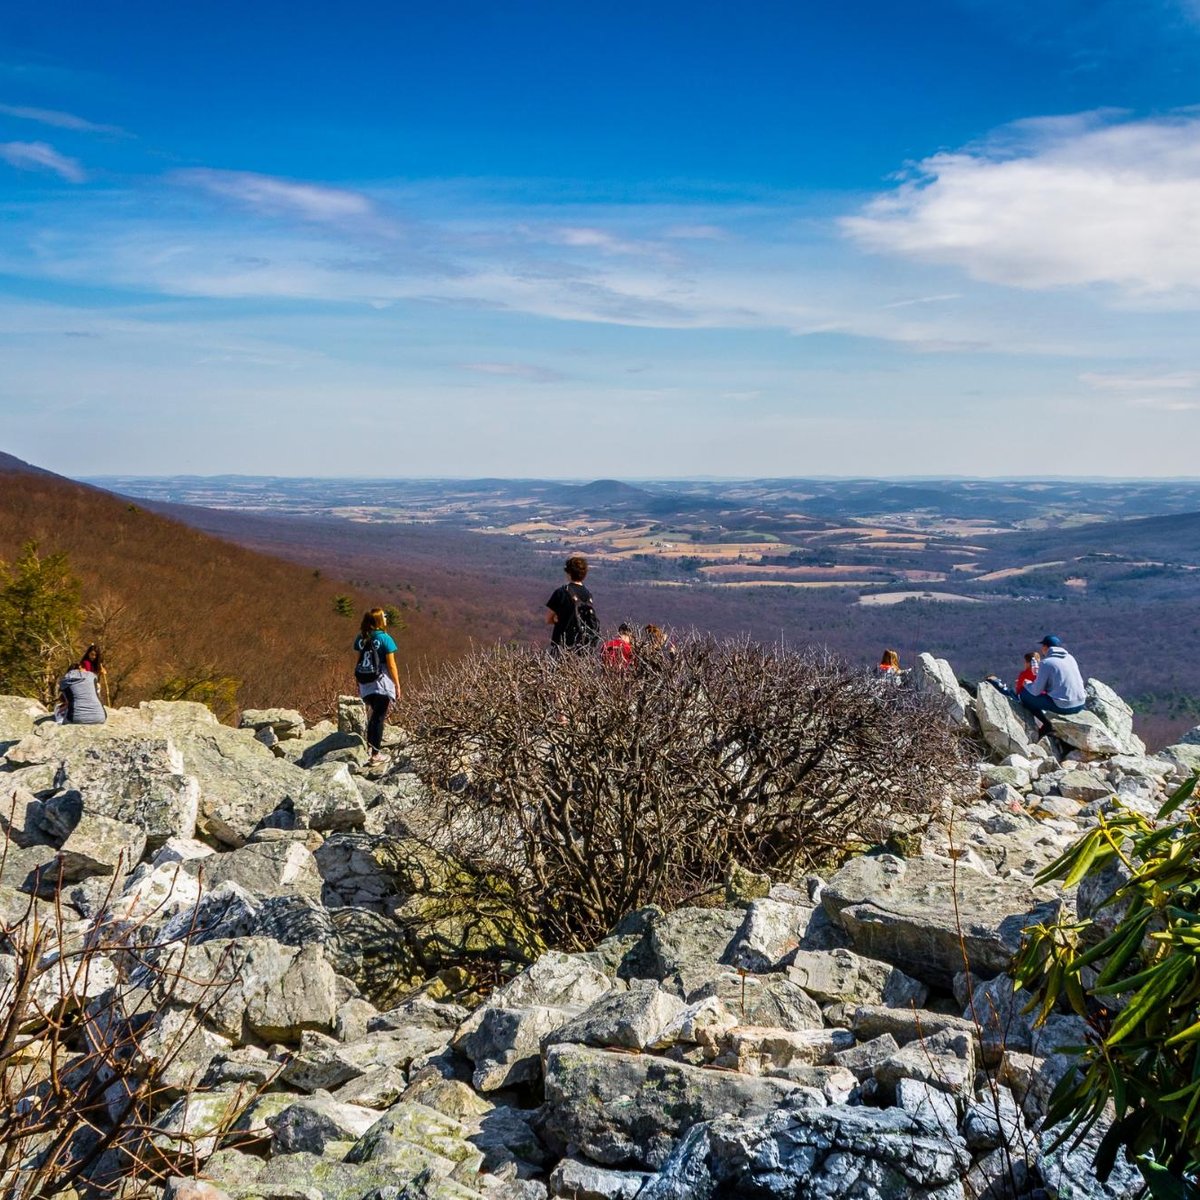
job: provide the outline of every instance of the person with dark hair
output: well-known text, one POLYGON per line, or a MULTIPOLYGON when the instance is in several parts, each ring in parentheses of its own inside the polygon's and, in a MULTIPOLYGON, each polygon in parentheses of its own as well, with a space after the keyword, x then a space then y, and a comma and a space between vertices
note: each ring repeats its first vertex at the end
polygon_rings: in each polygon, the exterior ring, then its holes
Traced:
POLYGON ((619 626, 617 635, 604 643, 601 649, 601 659, 605 666, 621 669, 626 669, 632 666, 634 660, 633 641, 633 629, 629 624, 623 623, 619 626))
POLYGON ((89 647, 77 665, 68 670, 59 682, 59 702, 54 716, 63 723, 74 724, 104 724, 107 719, 107 713, 100 697, 99 688, 101 676, 96 667, 100 660, 98 648, 94 644, 89 647))
POLYGON ((78 665, 82 671, 92 673, 98 676, 97 688, 103 691, 106 703, 108 702, 108 680, 101 650, 97 643, 92 642, 88 645, 78 665))
POLYGON ((583 582, 588 572, 588 563, 584 556, 576 554, 569 557, 564 566, 567 582, 554 591, 546 603, 548 611, 546 622, 552 627, 551 652, 557 656, 567 650, 579 652, 596 647, 600 640, 599 623, 591 593, 583 582))
POLYGON ((395 657, 397 650, 396 641, 386 632, 387 616, 383 609, 375 608, 364 614, 354 648, 357 656, 355 674, 360 696, 368 711, 366 738, 370 752, 369 765, 376 765, 382 762, 382 744, 385 723, 391 704, 400 698, 400 685, 395 657))
POLYGON ((1040 735, 1045 736, 1051 734, 1052 728, 1047 714, 1069 715, 1084 710, 1087 698, 1085 686, 1076 660, 1064 647, 1060 638, 1048 633, 1041 642, 1041 659, 1035 679, 1023 687, 1019 695, 1019 703, 1037 716, 1040 735))

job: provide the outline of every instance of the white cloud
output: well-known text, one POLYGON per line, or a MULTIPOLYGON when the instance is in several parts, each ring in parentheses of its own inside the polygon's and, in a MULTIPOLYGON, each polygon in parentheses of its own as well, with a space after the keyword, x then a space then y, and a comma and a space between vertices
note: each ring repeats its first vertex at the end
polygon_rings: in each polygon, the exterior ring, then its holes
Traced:
POLYGON ((265 215, 290 217, 313 223, 341 224, 376 220, 376 207, 370 198, 361 192, 304 182, 299 182, 256 173, 196 168, 177 171, 171 176, 175 181, 204 191, 265 215))
POLYGON ((1137 391, 1146 392, 1167 392, 1200 389, 1200 374, 1186 371, 1153 374, 1085 373, 1080 376, 1081 381, 1098 390, 1121 392, 1137 391))
POLYGON ((1080 380, 1095 390, 1117 394, 1131 407, 1170 413, 1192 412, 1200 409, 1200 372, 1174 371, 1156 374, 1134 373, 1098 373, 1090 372, 1080 375, 1080 380))
POLYGON ((1107 284, 1133 295, 1173 293, 1186 305, 1200 297, 1200 114, 1192 112, 1159 119, 1115 122, 1112 112, 1021 122, 979 146, 922 159, 898 188, 871 201, 860 214, 841 220, 842 230, 867 249, 960 268, 976 278, 993 283, 1035 289, 1107 284))
POLYGON ((596 249, 604 253, 636 255, 646 253, 650 248, 646 244, 620 237, 605 229, 589 227, 563 227, 550 231, 547 237, 550 241, 564 246, 589 249, 596 249))
POLYGON ((83 183, 87 177, 85 170, 77 160, 61 154, 48 144, 41 142, 9 142, 0 144, 0 158, 11 166, 21 170, 48 171, 71 183, 83 183))
POLYGON ((126 131, 117 126, 96 123, 70 113, 33 107, 0 104, 0 114, 18 119, 31 121, 50 126, 78 132, 98 133, 123 136, 128 136, 126 131))
POLYGON ((565 377, 559 372, 532 364, 516 362, 477 362, 462 364, 463 369, 477 373, 525 380, 530 382, 547 383, 562 381, 565 377))

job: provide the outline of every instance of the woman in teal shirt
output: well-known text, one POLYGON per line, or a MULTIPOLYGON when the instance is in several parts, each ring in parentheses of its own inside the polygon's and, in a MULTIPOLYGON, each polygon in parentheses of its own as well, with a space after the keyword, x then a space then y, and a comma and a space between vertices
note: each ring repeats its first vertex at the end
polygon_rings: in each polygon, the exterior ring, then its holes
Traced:
POLYGON ((400 686, 395 656, 398 648, 394 640, 386 631, 387 617, 383 609, 376 607, 363 615, 359 637, 355 639, 354 648, 359 660, 355 672, 360 694, 368 711, 367 742, 371 752, 369 763, 374 765, 382 761, 381 753, 384 727, 390 707, 400 696, 400 686))

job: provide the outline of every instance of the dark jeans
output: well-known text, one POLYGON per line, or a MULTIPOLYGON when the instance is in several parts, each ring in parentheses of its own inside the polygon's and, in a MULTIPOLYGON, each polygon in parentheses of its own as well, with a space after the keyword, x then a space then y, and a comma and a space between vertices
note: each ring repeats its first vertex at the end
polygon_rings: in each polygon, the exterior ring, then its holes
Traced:
POLYGON ((1038 720, 1040 733, 1045 735, 1051 732, 1051 727, 1046 714, 1050 713, 1064 715, 1077 713, 1086 708, 1084 704, 1068 707, 1059 706, 1050 696, 1044 694, 1038 695, 1033 695, 1027 686, 1019 695, 1021 705, 1035 714, 1038 720))
POLYGON ((391 698, 385 694, 375 693, 362 697, 368 710, 368 718, 366 736, 367 743, 372 751, 379 751, 382 746, 384 728, 386 719, 391 703, 391 698))

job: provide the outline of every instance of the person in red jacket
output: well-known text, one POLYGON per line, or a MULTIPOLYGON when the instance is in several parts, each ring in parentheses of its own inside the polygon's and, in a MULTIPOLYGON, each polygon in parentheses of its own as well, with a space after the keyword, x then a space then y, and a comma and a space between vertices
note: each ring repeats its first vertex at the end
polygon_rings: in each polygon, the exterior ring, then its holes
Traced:
POLYGON ((1025 666, 1015 681, 1015 694, 1019 696, 1025 686, 1032 683, 1037 677, 1040 661, 1040 655, 1035 651, 1024 654, 1025 666))
POLYGON ((1024 658, 1025 666, 1016 679, 1014 687, 1011 688, 996 676, 991 674, 985 681, 990 683, 1010 699, 1018 699, 1024 689, 1033 683, 1037 679, 1040 662, 1040 656, 1037 651, 1025 653, 1024 658))
POLYGON ((632 645, 633 631, 629 624, 623 623, 619 626, 617 636, 605 642, 601 648, 602 663, 606 666, 625 669, 631 666, 633 662, 633 649, 632 645))

